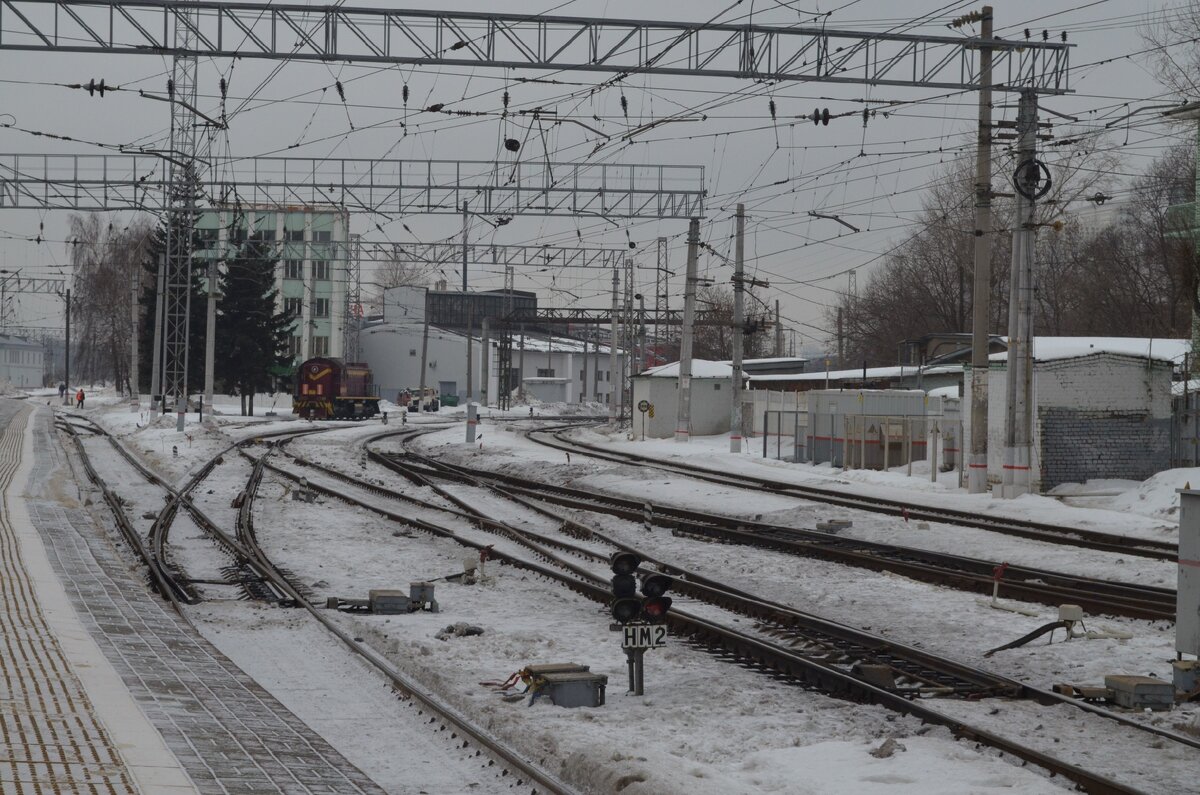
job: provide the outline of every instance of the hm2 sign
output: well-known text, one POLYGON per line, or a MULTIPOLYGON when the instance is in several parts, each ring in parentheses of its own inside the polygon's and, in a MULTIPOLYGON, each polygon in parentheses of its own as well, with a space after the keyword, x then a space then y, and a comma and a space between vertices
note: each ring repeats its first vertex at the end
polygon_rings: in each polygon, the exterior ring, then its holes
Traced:
POLYGON ((623 648, 628 649, 651 648, 665 646, 667 631, 665 625, 628 624, 623 627, 623 648))

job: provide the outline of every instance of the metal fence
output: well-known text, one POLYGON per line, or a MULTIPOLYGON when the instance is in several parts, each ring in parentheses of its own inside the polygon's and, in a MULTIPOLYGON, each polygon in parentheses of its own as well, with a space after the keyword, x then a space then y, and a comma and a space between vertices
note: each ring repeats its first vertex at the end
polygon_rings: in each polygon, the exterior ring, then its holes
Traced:
POLYGON ((767 410, 763 412, 763 457, 792 462, 829 463, 837 468, 884 470, 904 466, 911 477, 913 462, 930 460, 930 478, 935 481, 937 471, 957 470, 961 481, 963 474, 963 457, 961 447, 964 423, 955 416, 893 416, 857 414, 825 417, 821 427, 810 426, 809 411, 767 410))
POLYGON ((808 434, 808 411, 782 410, 766 410, 763 414, 763 457, 800 463, 808 460, 807 444, 808 434))

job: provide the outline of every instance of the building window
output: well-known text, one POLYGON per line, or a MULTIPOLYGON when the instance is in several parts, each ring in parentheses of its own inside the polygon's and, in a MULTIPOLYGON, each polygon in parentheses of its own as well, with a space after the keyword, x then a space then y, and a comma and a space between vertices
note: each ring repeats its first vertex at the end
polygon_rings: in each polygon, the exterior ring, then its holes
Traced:
POLYGON ((719 383, 715 383, 714 386, 714 390, 718 392, 721 388, 721 384, 719 383))
POLYGON ((313 317, 324 318, 329 317, 330 305, 330 300, 326 298, 318 298, 314 300, 313 317))
POLYGON ((297 336, 292 336, 289 340, 288 353, 292 358, 296 358, 300 355, 301 349, 301 337, 297 336))
POLYGON ((304 242, 304 230, 302 229, 290 230, 285 230, 285 240, 292 242, 304 242))
POLYGON ((290 279, 303 279, 303 260, 285 260, 285 278, 290 279))
POLYGON ((321 242, 326 243, 331 242, 332 236, 330 231, 314 231, 313 236, 313 240, 316 242, 321 242))
POLYGON ((586 377, 586 370, 581 369, 580 371, 579 378, 582 383, 586 377))
POLYGON ((293 318, 299 318, 302 312, 302 299, 300 298, 288 297, 284 299, 284 311, 293 318))
POLYGON ((330 263, 327 261, 315 261, 312 263, 313 267, 313 279, 321 281, 328 281, 330 278, 330 263))
POLYGON ((313 336, 312 355, 315 356, 327 356, 329 353, 329 336, 313 336))
POLYGON ((555 376, 555 370, 551 368, 537 368, 537 377, 542 378, 555 376))

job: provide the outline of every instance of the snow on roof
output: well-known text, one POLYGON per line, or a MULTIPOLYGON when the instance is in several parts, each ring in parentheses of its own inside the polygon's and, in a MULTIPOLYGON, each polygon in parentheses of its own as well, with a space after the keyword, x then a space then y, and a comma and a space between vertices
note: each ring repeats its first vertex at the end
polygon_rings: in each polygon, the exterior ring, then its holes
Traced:
MULTIPOLYGON (((747 376, 751 383, 779 381, 823 381, 828 377, 832 381, 859 379, 863 377, 863 368, 850 369, 826 372, 822 371, 798 374, 772 374, 747 376)), ((919 368, 912 365, 902 367, 898 366, 867 368, 866 373, 867 380, 876 379, 897 378, 902 376, 915 377, 919 369, 926 375, 962 372, 961 365, 945 365, 933 367, 919 368)))
MULTIPOLYGON (((774 357, 746 359, 743 360, 743 365, 764 364, 778 364, 805 363, 811 360, 807 358, 796 356, 789 356, 787 357, 774 357)), ((732 364, 732 360, 721 360, 725 364, 732 364)))
MULTIPOLYGON (((1058 337, 1038 336, 1034 342, 1034 356, 1036 361, 1045 361, 1074 358, 1105 353, 1174 362, 1182 362, 1184 354, 1190 350, 1190 341, 1185 339, 1119 337, 1058 337)), ((1007 352, 1001 352, 990 355, 990 361, 1007 361, 1007 352)))
MULTIPOLYGON (((692 359, 692 378, 732 378, 732 368, 729 364, 700 359, 692 359)), ((639 374, 639 377, 679 377, 679 363, 675 362, 650 368, 639 374)))

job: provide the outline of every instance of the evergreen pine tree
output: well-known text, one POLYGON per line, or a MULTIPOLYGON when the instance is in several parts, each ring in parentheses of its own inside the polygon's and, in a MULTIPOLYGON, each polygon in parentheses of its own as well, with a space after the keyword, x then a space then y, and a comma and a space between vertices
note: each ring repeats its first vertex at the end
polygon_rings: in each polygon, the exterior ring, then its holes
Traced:
POLYGON ((242 396, 242 415, 253 414, 253 397, 256 392, 268 390, 273 382, 272 369, 289 363, 288 344, 295 318, 290 313, 278 310, 275 282, 277 259, 268 243, 251 239, 242 245, 234 258, 228 260, 220 279, 216 347, 216 377, 226 394, 242 396))

